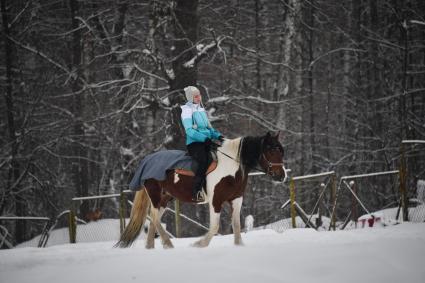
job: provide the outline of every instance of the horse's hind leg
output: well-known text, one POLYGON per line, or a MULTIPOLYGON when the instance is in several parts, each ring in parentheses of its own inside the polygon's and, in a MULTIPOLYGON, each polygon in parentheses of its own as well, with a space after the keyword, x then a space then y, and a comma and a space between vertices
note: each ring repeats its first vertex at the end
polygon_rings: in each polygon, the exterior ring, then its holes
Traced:
POLYGON ((212 204, 212 200, 211 200, 209 205, 210 215, 210 226, 209 230, 206 235, 205 235, 199 240, 193 244, 193 246, 198 247, 207 247, 214 236, 218 232, 219 228, 220 213, 216 213, 212 204))
POLYGON ((231 202, 232 206, 232 225, 234 236, 234 244, 237 245, 243 245, 243 242, 241 236, 240 214, 242 203, 243 198, 241 197, 236 199, 231 202))
POLYGON ((165 209, 161 207, 160 209, 159 209, 152 207, 151 212, 152 221, 157 231, 159 232, 162 242, 164 248, 174 248, 169 235, 167 233, 162 226, 160 222, 161 217, 165 210, 165 209))
POLYGON ((145 244, 146 249, 153 249, 155 246, 155 235, 156 229, 153 220, 152 210, 151 208, 150 219, 150 224, 149 226, 148 233, 146 241, 146 246, 145 244))
MULTIPOLYGON (((153 210, 151 210, 150 217, 151 220, 150 223, 148 231, 148 234, 146 242, 146 248, 149 249, 153 249, 155 246, 155 238, 157 229, 153 220, 155 216, 153 214, 153 210)), ((158 213, 159 222, 165 210, 164 206, 159 209, 159 215, 158 213)))
POLYGON ((165 209, 165 204, 162 208, 161 205, 164 201, 166 203, 167 198, 164 198, 161 187, 158 181, 153 179, 149 179, 145 181, 145 187, 151 201, 151 224, 149 228, 148 234, 148 238, 146 244, 146 248, 154 248, 154 240, 155 230, 159 232, 160 236, 161 236, 162 242, 165 248, 172 248, 173 246, 169 236, 163 228, 160 223, 160 219, 165 209))

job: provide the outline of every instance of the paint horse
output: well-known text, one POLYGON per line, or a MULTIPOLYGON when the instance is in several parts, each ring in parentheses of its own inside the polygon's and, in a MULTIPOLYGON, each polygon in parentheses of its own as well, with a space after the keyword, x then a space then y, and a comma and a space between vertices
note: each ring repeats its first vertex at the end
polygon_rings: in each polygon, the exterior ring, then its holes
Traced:
MULTIPOLYGON (((192 245, 198 247, 207 247, 219 228, 220 213, 225 202, 230 202, 232 209, 232 224, 234 236, 234 244, 243 245, 241 235, 240 214, 243 198, 247 183, 248 173, 254 169, 262 171, 276 181, 283 181, 287 178, 283 162, 283 148, 278 139, 279 134, 268 133, 264 136, 254 137, 249 136, 230 140, 226 139, 217 150, 217 168, 208 174, 206 180, 206 201, 209 205, 210 221, 209 232, 192 245)), ((174 170, 168 170, 165 180, 159 181, 152 179, 145 180, 143 187, 138 190, 135 196, 129 222, 116 245, 120 247, 128 247, 133 243, 139 234, 144 223, 150 206, 151 221, 146 242, 146 249, 154 248, 155 230, 159 232, 164 248, 173 248, 170 238, 159 222, 168 202, 174 198, 184 202, 191 202, 191 192, 193 177, 178 173, 174 170)))

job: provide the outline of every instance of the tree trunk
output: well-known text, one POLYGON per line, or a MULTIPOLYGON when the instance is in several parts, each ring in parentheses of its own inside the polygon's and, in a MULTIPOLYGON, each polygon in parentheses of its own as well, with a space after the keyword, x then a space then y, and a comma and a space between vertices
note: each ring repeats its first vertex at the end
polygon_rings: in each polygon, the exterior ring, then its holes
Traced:
MULTIPOLYGON (((82 91, 81 78, 81 60, 82 56, 81 39, 81 31, 78 29, 79 23, 76 17, 78 15, 79 7, 78 0, 70 0, 71 29, 73 30, 72 41, 72 68, 74 73, 74 77, 72 83, 73 100, 72 107, 72 112, 74 115, 74 126, 73 124, 74 136, 73 147, 74 159, 72 163, 72 169, 74 181, 74 185, 76 186, 76 195, 79 197, 88 196, 89 191, 88 176, 88 172, 87 151, 84 145, 85 142, 83 118, 84 108, 84 95, 82 91)), ((88 202, 82 202, 80 209, 80 214, 83 218, 89 211, 88 202)))
POLYGON ((175 59, 172 63, 174 78, 170 82, 170 91, 174 93, 170 97, 170 101, 173 108, 170 117, 170 126, 167 133, 166 147, 170 148, 181 149, 185 148, 185 134, 181 122, 181 109, 177 106, 185 103, 185 98, 183 88, 190 85, 196 85, 197 81, 197 68, 196 64, 188 68, 184 64, 194 56, 196 51, 193 47, 196 45, 198 37, 198 16, 197 14, 198 0, 178 0, 174 12, 175 16, 174 31, 174 48, 172 54, 175 59))
MULTIPOLYGON (((6 91, 4 92, 4 96, 6 104, 7 120, 8 131, 11 148, 11 158, 7 183, 6 194, 10 195, 14 194, 11 190, 18 192, 19 188, 17 182, 20 176, 20 168, 17 160, 18 150, 18 145, 16 133, 15 116, 15 111, 13 98, 12 79, 12 44, 9 38, 10 37, 10 33, 6 0, 1 0, 1 7, 3 30, 4 46, 6 70, 6 91)), ((15 233, 15 239, 17 243, 23 242, 25 240, 26 230, 26 225, 24 221, 17 221, 15 233)), ((25 203, 20 194, 16 194, 14 197, 15 205, 15 214, 18 216, 25 216, 25 208, 24 203, 25 203)), ((0 216, 4 207, 3 204, 0 209, 0 216)))
POLYGON ((311 1, 308 13, 309 21, 309 31, 308 48, 309 60, 308 77, 309 99, 309 116, 310 123, 309 128, 311 151, 311 173, 316 173, 316 163, 315 159, 316 153, 315 127, 315 118, 314 95, 314 85, 313 72, 313 68, 310 64, 314 59, 314 53, 313 49, 314 39, 314 0, 311 1))
POLYGON ((256 76, 256 88, 257 94, 262 92, 261 91, 261 71, 260 50, 260 44, 261 40, 260 29, 260 16, 261 4, 260 0, 255 0, 255 50, 257 54, 256 61, 256 66, 255 70, 256 76))
POLYGON ((401 32, 401 43, 404 47, 402 52, 403 56, 402 61, 402 92, 400 96, 400 106, 399 115, 400 115, 399 119, 401 122, 401 129, 400 134, 401 140, 407 138, 407 133, 406 110, 406 100, 407 86, 408 74, 407 74, 409 46, 408 45, 408 39, 407 20, 403 18, 404 22, 400 22, 399 24, 401 32))

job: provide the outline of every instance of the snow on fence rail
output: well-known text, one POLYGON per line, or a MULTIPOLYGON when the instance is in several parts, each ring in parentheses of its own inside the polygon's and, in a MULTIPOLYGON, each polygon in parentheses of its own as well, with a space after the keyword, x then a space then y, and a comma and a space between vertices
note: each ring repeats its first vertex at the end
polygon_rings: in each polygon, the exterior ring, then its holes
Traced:
POLYGON ((369 177, 385 175, 398 174, 399 174, 399 170, 394 170, 392 171, 387 171, 371 173, 364 174, 354 175, 345 176, 341 177, 341 180, 345 180, 350 179, 348 180, 355 179, 369 177))
POLYGON ((425 144, 425 140, 404 140, 403 139, 402 144, 425 144))
POLYGON ((316 178, 325 177, 331 175, 335 175, 335 172, 333 171, 328 171, 330 172, 326 172, 315 174, 307 175, 292 177, 292 180, 297 181, 297 180, 312 179, 316 178))

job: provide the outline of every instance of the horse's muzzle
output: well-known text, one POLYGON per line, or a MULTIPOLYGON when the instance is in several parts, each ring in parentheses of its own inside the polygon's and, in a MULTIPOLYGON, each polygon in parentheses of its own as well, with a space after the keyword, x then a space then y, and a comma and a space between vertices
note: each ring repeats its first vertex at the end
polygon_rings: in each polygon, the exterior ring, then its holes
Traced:
POLYGON ((275 181, 281 182, 285 182, 287 178, 287 177, 286 173, 282 173, 284 174, 272 174, 272 179, 275 181))

